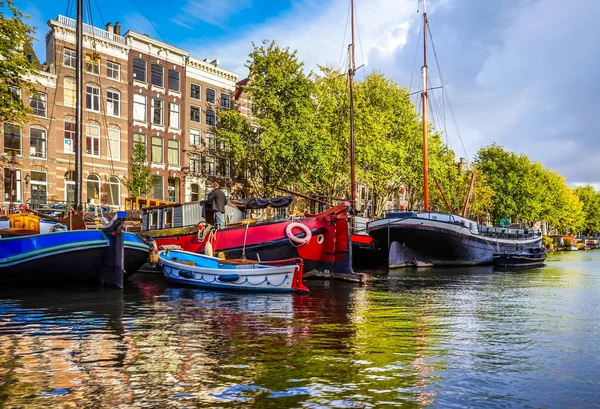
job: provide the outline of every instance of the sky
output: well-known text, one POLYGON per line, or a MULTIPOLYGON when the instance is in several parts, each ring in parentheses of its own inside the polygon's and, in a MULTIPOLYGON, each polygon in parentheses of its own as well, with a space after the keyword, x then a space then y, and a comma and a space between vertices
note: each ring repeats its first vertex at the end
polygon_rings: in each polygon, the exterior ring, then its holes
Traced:
MULTIPOLYGON (((466 156, 472 160, 479 148, 495 142, 512 151, 522 153, 565 176, 569 185, 592 184, 600 188, 600 77, 597 73, 600 60, 600 25, 595 23, 600 11, 600 0, 428 0, 427 8, 431 33, 449 102, 445 102, 445 122, 440 115, 434 115, 436 128, 446 128, 448 142, 458 156, 466 156)), ((102 27, 105 23, 119 21, 123 32, 132 29, 187 50, 197 58, 218 58, 221 66, 239 73, 241 79, 248 73, 245 64, 253 43, 270 40, 297 50, 299 58, 305 62, 307 70, 318 70, 317 65, 330 65, 343 70, 350 33, 348 22, 349 0, 176 0, 168 2, 153 0, 90 0, 93 24, 102 27)), ((358 72, 358 80, 377 70, 413 92, 420 90, 419 77, 422 55, 416 51, 422 46, 420 31, 422 4, 417 0, 355 0, 357 32, 357 65, 365 65, 358 72)), ((47 31, 46 21, 60 14, 75 17, 75 0, 16 0, 17 6, 31 16, 30 24, 38 27, 35 49, 41 61, 45 58, 44 36, 47 31)), ((428 55, 432 88, 442 85, 432 53, 428 55)), ((439 106, 443 99, 439 90, 431 91, 439 106)))

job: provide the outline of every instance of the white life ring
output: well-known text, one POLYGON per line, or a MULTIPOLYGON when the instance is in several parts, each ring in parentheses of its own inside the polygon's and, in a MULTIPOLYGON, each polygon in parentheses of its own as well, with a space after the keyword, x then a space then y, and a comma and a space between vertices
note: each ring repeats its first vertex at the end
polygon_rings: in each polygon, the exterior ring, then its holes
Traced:
POLYGON ((293 223, 288 224, 285 231, 287 236, 291 241, 300 245, 304 245, 310 241, 312 237, 312 232, 308 227, 301 223, 295 222, 291 222, 293 223), (305 237, 301 238, 294 235, 292 230, 297 227, 305 233, 305 237))

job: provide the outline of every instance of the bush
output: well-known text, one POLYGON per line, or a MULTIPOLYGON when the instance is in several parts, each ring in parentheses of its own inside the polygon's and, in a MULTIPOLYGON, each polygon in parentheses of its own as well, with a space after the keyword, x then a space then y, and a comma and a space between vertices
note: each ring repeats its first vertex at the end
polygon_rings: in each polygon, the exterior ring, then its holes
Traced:
POLYGON ((564 246, 567 247, 571 247, 572 245, 572 240, 567 238, 565 239, 564 240, 564 246))

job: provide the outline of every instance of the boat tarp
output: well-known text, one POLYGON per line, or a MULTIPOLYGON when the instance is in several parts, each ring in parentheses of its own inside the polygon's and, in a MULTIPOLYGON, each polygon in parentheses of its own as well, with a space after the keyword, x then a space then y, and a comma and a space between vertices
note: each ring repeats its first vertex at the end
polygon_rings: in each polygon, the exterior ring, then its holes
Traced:
POLYGON ((280 196, 282 197, 268 198, 251 198, 232 200, 228 203, 235 205, 238 209, 243 210, 263 209, 268 207, 277 208, 286 207, 290 205, 293 200, 293 196, 280 196))

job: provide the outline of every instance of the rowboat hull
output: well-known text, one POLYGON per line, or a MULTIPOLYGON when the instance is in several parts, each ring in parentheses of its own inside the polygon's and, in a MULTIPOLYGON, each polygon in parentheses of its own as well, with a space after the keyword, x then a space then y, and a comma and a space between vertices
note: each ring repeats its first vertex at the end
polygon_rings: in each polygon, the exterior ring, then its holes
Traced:
POLYGON ((167 250, 159 253, 160 264, 166 278, 172 282, 202 288, 226 290, 252 291, 289 292, 308 292, 307 288, 302 284, 302 264, 270 266, 262 264, 226 264, 224 260, 188 252, 167 250))
POLYGON ((149 247, 135 234, 128 232, 124 232, 124 265, 125 277, 128 278, 134 274, 148 261, 149 247))

